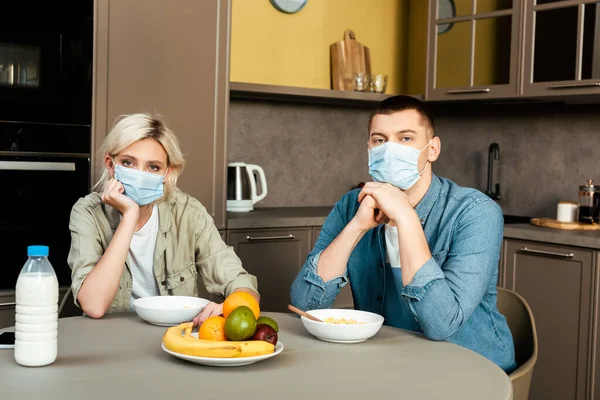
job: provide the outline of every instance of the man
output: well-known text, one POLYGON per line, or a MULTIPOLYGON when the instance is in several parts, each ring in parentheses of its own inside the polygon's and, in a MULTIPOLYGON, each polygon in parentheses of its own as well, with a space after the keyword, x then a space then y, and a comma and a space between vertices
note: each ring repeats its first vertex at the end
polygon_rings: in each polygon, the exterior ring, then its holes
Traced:
POLYGON ((423 333, 432 340, 448 340, 480 353, 509 373, 516 368, 513 340, 505 319, 496 308, 498 262, 503 233, 503 215, 499 205, 477 190, 461 187, 432 173, 431 164, 437 160, 441 150, 441 140, 435 135, 433 118, 420 101, 404 95, 385 99, 372 114, 369 121, 369 172, 374 181, 348 193, 337 203, 325 222, 317 242, 291 287, 291 300, 296 307, 306 310, 330 307, 341 288, 351 281, 355 308, 383 315, 387 325, 423 333))

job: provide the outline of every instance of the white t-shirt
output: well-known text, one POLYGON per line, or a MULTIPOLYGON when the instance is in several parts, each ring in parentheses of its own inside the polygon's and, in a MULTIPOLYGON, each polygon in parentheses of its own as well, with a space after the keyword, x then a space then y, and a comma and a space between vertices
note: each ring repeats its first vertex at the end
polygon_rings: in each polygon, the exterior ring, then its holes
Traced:
POLYGON ((399 248, 398 237, 398 232, 397 227, 386 223, 385 228, 385 236, 387 257, 391 267, 394 268, 401 268, 399 248))
POLYGON ((132 275, 132 291, 131 308, 133 311, 133 300, 141 297, 156 296, 160 294, 153 271, 154 253, 159 224, 158 209, 156 205, 154 205, 151 216, 144 226, 138 231, 133 234, 126 260, 128 266, 132 275))

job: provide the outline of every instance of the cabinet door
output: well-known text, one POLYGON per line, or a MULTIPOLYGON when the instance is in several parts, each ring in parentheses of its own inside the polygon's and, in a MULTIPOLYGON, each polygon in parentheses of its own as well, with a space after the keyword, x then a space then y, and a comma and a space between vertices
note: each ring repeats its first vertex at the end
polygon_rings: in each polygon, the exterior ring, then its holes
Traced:
POLYGON ((596 0, 557 1, 553 0, 526 0, 525 11, 525 49, 523 83, 523 96, 536 96, 583 95, 600 93, 600 28, 599 23, 600 9, 596 0))
POLYGON ((518 85, 521 12, 522 5, 521 0, 429 0, 429 28, 428 37, 429 47, 427 88, 426 99, 431 100, 459 100, 515 97, 519 94, 518 85))
MULTIPOLYGON (((332 307, 335 308, 345 308, 352 309, 354 306, 352 292, 351 288, 351 284, 349 281, 342 289, 336 298, 332 307)), ((321 231, 321 227, 313 227, 313 247, 315 245, 321 231)))
POLYGON ((234 247, 235 251, 242 261, 243 267, 250 273, 256 276, 258 280, 258 287, 261 298, 261 309, 274 312, 287 312, 287 306, 290 302, 290 287, 311 249, 312 242, 311 235, 311 228, 293 228, 289 229, 255 229, 243 231, 228 231, 228 242, 234 247))
POLYGON ((539 347, 539 355, 534 370, 529 399, 534 400, 553 400, 584 399, 586 395, 590 335, 593 270, 594 253, 590 250, 507 239, 505 243, 507 249, 505 263, 507 288, 516 291, 526 299, 532 310, 537 328, 539 347))
POLYGON ((96 26, 93 117, 94 155, 118 116, 138 112, 149 112, 161 114, 180 140, 186 161, 185 169, 178 182, 178 186, 202 202, 214 219, 217 228, 225 228, 225 140, 228 102, 229 0, 96 0, 96 26))

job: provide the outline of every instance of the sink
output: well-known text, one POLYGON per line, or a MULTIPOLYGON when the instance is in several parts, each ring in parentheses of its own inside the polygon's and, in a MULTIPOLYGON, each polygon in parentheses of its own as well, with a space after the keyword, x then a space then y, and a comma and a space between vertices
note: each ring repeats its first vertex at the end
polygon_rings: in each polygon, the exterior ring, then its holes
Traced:
POLYGON ((509 215, 504 215, 504 223, 507 224, 529 224, 532 217, 525 216, 509 215))

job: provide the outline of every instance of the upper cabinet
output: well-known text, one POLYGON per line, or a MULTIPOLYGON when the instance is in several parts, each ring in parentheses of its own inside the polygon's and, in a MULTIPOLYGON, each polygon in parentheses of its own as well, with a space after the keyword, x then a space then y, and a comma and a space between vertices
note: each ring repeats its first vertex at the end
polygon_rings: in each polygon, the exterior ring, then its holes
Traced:
POLYGON ((218 228, 225 228, 225 149, 225 141, 229 95, 229 42, 230 0, 96 0, 94 92, 93 101, 93 130, 95 154, 118 115, 146 112, 161 114, 180 140, 187 165, 177 183, 180 188, 201 201, 213 217, 218 228))
POLYGON ((528 97, 545 96, 600 94, 600 48, 598 44, 600 37, 600 27, 598 23, 600 15, 600 8, 597 0, 525 0, 525 27, 523 81, 523 95, 528 97))
POLYGON ((519 74, 522 4, 520 0, 432 0, 429 3, 429 32, 427 94, 428 100, 459 100, 489 98, 504 98, 517 97, 519 92, 518 78, 519 74))

